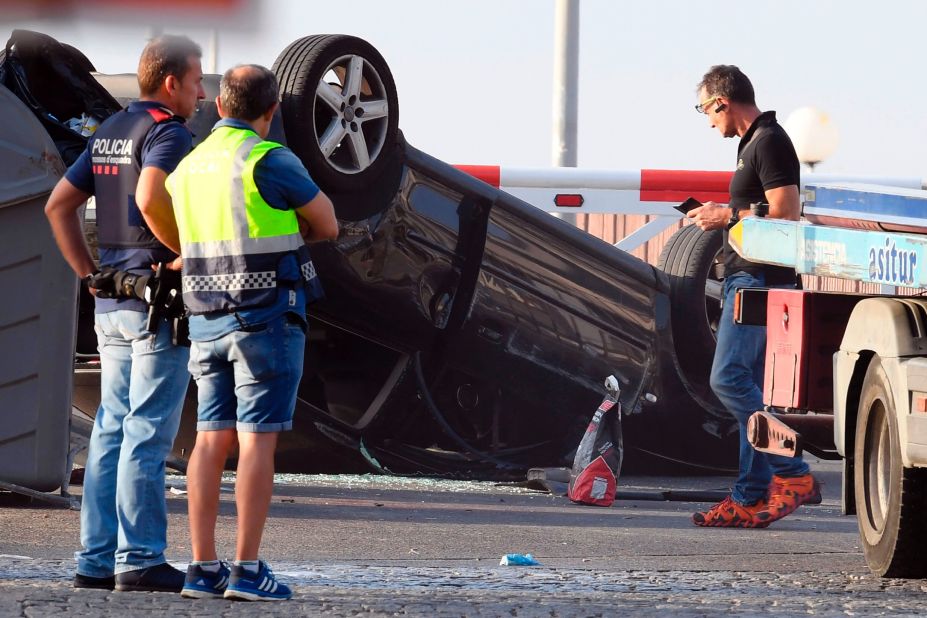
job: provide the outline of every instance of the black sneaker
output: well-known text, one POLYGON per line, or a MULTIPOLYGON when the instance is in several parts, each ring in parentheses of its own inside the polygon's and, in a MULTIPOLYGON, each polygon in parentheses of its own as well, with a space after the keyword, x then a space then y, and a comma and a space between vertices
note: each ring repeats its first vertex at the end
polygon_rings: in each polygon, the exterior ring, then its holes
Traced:
POLYGON ((119 573, 115 577, 115 591, 170 592, 180 592, 184 584, 185 578, 185 573, 173 567, 166 562, 158 565, 142 569, 119 573))
POLYGON ((77 573, 75 575, 73 584, 74 588, 85 589, 96 589, 113 590, 115 585, 115 580, 114 576, 102 577, 97 577, 84 575, 77 573))

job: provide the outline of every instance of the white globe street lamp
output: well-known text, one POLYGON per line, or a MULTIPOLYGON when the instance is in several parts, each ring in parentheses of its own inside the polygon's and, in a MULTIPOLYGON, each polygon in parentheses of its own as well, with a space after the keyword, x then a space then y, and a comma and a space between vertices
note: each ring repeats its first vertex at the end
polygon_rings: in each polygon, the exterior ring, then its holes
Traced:
POLYGON ((791 113, 785 122, 784 127, 793 142, 799 160, 808 165, 812 172, 815 166, 833 153, 837 146, 839 139, 837 130, 827 114, 813 107, 802 107, 791 113))

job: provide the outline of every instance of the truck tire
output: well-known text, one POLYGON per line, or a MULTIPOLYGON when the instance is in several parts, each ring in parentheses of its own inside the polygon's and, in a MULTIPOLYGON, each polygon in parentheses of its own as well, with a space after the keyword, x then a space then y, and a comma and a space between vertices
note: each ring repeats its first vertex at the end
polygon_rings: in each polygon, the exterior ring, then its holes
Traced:
POLYGON ((857 518, 863 550, 870 569, 879 576, 920 578, 927 575, 927 562, 923 559, 927 550, 927 529, 923 524, 923 515, 927 506, 927 469, 903 468, 896 413, 890 383, 879 357, 875 356, 870 363, 861 390, 854 447, 855 489, 857 518))
POLYGON ((329 193, 361 192, 379 176, 395 151, 398 128, 398 99, 394 81, 386 62, 373 46, 361 39, 345 35, 316 35, 298 39, 281 52, 272 68, 280 83, 282 118, 287 144, 302 161, 321 188, 329 193))
POLYGON ((717 402, 710 390, 709 378, 716 344, 716 334, 721 312, 722 276, 723 266, 721 261, 722 233, 719 229, 706 232, 693 225, 686 225, 673 234, 664 246, 658 260, 658 267, 669 276, 672 332, 678 365, 682 377, 688 388, 700 399, 717 402))

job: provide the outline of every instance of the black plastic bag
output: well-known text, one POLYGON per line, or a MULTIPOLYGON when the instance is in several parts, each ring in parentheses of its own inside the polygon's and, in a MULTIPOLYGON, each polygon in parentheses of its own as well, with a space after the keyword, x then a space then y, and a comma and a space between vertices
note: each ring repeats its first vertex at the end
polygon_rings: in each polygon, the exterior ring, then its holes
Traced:
POLYGON ((60 43, 47 35, 26 30, 14 30, 0 57, 0 82, 26 104, 41 122, 55 144, 65 164, 70 166, 86 147, 87 138, 66 125, 67 120, 87 114, 101 122, 120 109, 120 104, 90 75, 95 69, 88 59, 74 47, 60 43))

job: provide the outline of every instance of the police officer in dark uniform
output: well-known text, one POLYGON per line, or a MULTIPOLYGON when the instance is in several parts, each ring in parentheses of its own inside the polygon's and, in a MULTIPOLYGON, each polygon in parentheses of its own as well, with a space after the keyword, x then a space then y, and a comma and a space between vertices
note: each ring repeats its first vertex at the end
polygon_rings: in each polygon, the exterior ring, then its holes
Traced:
POLYGON ((187 367, 189 349, 173 344, 170 323, 165 318, 149 321, 143 286, 133 286, 137 276, 151 275, 154 263, 170 263, 178 269, 177 253, 164 245, 177 233, 164 180, 192 147, 192 135, 183 122, 194 114, 198 100, 204 99, 200 48, 187 37, 165 35, 150 41, 141 55, 138 72, 140 99, 106 120, 89 140, 87 148, 54 189, 45 209, 61 253, 96 297, 95 323, 101 360, 101 399, 88 450, 81 515, 81 550, 76 553, 75 587, 144 591, 180 591, 185 574, 166 563, 166 507, 164 495, 165 460, 175 438, 189 377, 187 367), (82 231, 78 208, 95 195, 101 271, 96 269, 82 231))

